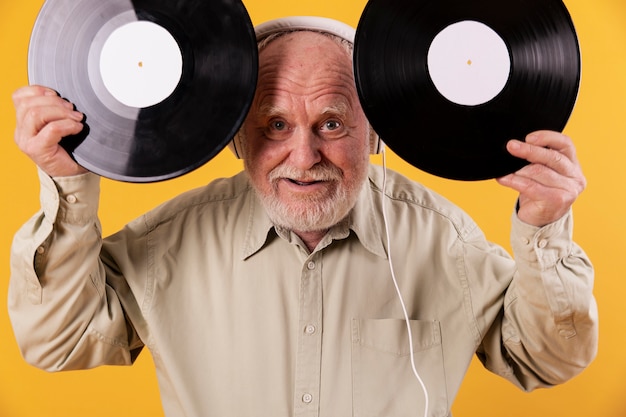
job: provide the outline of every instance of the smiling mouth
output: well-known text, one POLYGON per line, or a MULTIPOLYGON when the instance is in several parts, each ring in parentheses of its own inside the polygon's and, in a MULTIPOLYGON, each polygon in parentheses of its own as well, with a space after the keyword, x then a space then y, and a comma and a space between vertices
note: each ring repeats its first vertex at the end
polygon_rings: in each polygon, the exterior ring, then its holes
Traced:
POLYGON ((290 182, 297 185, 302 186, 308 186, 318 184, 324 181, 319 180, 311 181, 300 181, 292 179, 286 179, 290 182))

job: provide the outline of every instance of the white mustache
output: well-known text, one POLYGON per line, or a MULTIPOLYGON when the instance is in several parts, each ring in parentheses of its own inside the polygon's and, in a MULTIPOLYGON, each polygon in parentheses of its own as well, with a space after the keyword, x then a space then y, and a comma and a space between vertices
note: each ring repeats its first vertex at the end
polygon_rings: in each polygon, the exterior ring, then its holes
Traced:
POLYGON ((328 164, 322 164, 320 165, 316 165, 312 168, 307 170, 300 170, 300 169, 285 165, 281 165, 273 169, 269 174, 269 180, 273 183, 281 179, 288 179, 300 182, 331 181, 339 181, 342 177, 342 171, 334 165, 328 164))

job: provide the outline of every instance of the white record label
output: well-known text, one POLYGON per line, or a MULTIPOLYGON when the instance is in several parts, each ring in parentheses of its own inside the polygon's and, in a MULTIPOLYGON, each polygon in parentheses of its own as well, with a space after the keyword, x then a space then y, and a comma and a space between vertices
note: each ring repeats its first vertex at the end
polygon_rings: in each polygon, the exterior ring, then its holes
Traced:
POLYGON ((103 45, 100 57, 100 69, 103 83, 112 96, 125 105, 137 108, 146 108, 160 103, 172 94, 176 88, 181 78, 183 64, 181 50, 176 41, 168 31, 159 25, 148 21, 138 21, 125 24, 112 32, 103 45))
POLYGON ((445 98, 454 103, 469 106, 475 106, 483 104, 495 98, 506 86, 510 73, 511 61, 508 49, 502 38, 492 29, 483 23, 468 20, 451 24, 436 35, 431 44, 428 52, 427 61, 429 74, 436 88, 445 98))

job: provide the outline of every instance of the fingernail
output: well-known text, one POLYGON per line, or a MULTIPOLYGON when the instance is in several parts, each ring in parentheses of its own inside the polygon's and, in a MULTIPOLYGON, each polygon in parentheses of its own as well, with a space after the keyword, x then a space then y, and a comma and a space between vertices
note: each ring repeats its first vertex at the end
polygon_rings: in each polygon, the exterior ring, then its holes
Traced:
POLYGON ((537 141, 538 137, 538 135, 534 133, 530 133, 532 134, 527 135, 526 140, 526 142, 530 143, 534 143, 537 141))
POLYGON ((84 117, 83 113, 82 113, 78 111, 73 111, 72 113, 72 117, 78 121, 82 121, 84 117))
POLYGON ((517 150, 520 149, 521 145, 519 141, 515 140, 510 140, 508 144, 509 149, 513 150, 517 150))

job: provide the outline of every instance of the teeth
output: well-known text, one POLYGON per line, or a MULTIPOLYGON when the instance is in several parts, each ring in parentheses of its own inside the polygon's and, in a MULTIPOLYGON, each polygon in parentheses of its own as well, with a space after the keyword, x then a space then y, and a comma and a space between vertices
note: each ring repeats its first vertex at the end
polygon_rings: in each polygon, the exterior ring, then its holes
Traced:
POLYGON ((301 186, 305 186, 313 184, 318 182, 319 181, 304 182, 291 179, 290 180, 291 182, 301 186))

